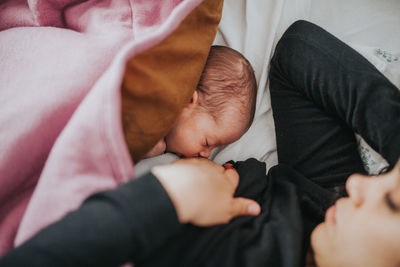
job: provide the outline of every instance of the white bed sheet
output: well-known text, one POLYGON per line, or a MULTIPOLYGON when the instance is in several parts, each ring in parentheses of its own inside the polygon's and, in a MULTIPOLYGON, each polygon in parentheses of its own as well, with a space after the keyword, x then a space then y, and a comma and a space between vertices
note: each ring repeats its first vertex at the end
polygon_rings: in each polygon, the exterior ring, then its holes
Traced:
MULTIPOLYGON (((333 0, 225 0, 222 18, 214 44, 228 45, 246 56, 255 70, 258 87, 256 114, 253 124, 246 134, 233 144, 214 150, 211 157, 215 162, 221 164, 229 160, 242 160, 253 157, 265 162, 269 168, 277 164, 276 144, 267 77, 268 69, 268 63, 272 55, 275 45, 287 27, 296 20, 303 19, 313 22, 321 26, 347 43, 365 56, 396 85, 400 88, 400 60, 390 62, 382 56, 384 51, 393 58, 400 57, 400 0, 333 0), (378 49, 383 52, 379 54, 378 49)), ((375 174, 387 164, 376 153, 361 140, 362 157, 368 171, 375 174)), ((169 155, 165 155, 152 159, 145 160, 138 164, 134 174, 139 175, 155 165, 172 161, 176 157, 169 155)))

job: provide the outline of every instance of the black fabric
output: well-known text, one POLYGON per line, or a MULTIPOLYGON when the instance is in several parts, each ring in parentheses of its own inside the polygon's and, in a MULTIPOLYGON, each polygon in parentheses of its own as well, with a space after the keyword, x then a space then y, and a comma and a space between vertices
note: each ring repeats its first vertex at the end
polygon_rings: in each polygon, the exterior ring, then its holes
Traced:
POLYGON ((256 217, 246 216, 237 218, 227 225, 222 225, 206 228, 197 227, 190 225, 186 225, 179 235, 170 239, 164 247, 153 254, 143 262, 136 262, 135 266, 139 267, 162 266, 213 266, 217 267, 226 266, 250 266, 254 267, 261 266, 304 266, 304 245, 311 230, 318 223, 323 219, 324 210, 332 204, 335 194, 313 183, 288 166, 280 165, 273 167, 266 176, 266 164, 253 159, 249 159, 243 162, 233 163, 241 178, 236 195, 255 199, 262 207, 262 214, 256 217))
POLYGON ((49 267, 108 266, 119 266, 129 260, 139 261, 151 254, 155 250, 163 245, 166 240, 180 229, 180 225, 172 203, 162 186, 151 173, 121 186, 115 190, 96 194, 86 200, 79 210, 69 214, 60 221, 46 228, 33 238, 18 248, 5 255, 0 261, 0 267, 16 267, 20 266, 49 267))

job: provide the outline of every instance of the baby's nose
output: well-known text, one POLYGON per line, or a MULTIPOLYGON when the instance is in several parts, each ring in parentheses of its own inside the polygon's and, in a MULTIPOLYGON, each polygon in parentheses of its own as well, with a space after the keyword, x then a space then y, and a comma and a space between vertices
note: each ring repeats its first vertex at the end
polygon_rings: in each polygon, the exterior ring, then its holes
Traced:
POLYGON ((199 153, 201 157, 208 158, 209 158, 211 151, 210 149, 206 149, 208 150, 204 150, 199 153))

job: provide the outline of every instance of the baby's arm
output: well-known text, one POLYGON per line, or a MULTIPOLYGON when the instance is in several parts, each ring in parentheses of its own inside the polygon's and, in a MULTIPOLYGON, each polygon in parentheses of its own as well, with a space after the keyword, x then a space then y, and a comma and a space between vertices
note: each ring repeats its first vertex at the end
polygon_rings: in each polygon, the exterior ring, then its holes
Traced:
POLYGON ((166 144, 164 138, 163 138, 147 153, 144 157, 144 158, 148 158, 153 157, 160 155, 164 153, 166 149, 166 144))

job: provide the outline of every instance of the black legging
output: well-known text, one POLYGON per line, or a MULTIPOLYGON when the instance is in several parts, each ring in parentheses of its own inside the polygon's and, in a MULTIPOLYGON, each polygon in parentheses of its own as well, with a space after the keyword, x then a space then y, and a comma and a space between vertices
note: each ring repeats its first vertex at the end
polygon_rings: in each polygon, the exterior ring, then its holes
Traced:
POLYGON ((304 21, 298 21, 287 30, 277 45, 270 67, 270 88, 275 125, 279 163, 288 164, 307 177, 321 185, 327 187, 343 184, 350 174, 364 172, 357 148, 354 132, 359 134, 393 166, 398 160, 400 153, 400 91, 369 62, 354 50, 329 33, 314 24, 304 21))

